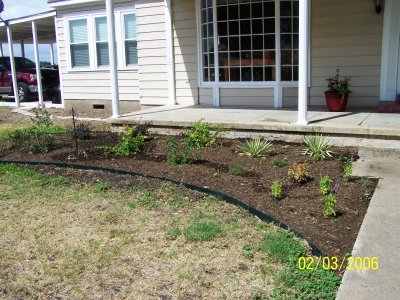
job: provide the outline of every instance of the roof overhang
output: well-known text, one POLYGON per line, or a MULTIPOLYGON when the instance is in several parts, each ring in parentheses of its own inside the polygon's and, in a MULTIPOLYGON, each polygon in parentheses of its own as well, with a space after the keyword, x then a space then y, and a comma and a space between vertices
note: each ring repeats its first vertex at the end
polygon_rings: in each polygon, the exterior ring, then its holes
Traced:
MULTIPOLYGON (((42 13, 6 20, 6 22, 12 30, 13 38, 14 42, 18 42, 22 40, 26 43, 29 43, 33 41, 32 30, 32 21, 35 21, 37 28, 37 32, 39 43, 56 43, 56 34, 54 17, 56 16, 56 11, 48 11, 42 13)), ((7 31, 6 24, 2 22, 0 24, 0 43, 8 43, 7 35, 7 31)))

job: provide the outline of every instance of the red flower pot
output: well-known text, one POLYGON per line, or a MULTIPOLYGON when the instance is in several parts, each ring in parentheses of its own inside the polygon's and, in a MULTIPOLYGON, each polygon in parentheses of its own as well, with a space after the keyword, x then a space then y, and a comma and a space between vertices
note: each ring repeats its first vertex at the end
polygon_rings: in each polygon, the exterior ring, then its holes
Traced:
POLYGON ((326 91, 325 93, 326 99, 326 103, 329 110, 329 111, 334 112, 344 112, 346 109, 348 101, 348 94, 343 96, 342 94, 335 92, 330 91, 326 91))

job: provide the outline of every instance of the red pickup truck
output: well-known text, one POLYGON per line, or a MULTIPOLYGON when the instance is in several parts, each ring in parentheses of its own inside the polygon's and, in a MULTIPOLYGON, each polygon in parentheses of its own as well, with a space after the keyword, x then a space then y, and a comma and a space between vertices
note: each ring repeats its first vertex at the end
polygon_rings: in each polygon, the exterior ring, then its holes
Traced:
MULTIPOLYGON (((26 58, 20 57, 15 57, 15 63, 17 75, 18 89, 19 98, 21 102, 38 98, 38 91, 36 70, 35 63, 26 58)), ((55 103, 59 103, 60 99, 59 83, 59 73, 58 68, 41 68, 42 84, 44 97, 51 100, 55 103)), ((10 57, 0 57, 0 95, 13 95, 13 91, 10 57)))

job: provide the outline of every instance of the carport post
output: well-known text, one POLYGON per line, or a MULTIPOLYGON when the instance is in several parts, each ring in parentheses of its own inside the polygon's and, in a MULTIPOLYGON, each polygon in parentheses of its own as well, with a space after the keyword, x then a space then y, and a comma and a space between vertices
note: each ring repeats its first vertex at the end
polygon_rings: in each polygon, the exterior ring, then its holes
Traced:
POLYGON ((0 45, 0 56, 3 56, 3 46, 1 42, 0 45))
POLYGON ((40 66, 39 52, 38 45, 37 29, 35 21, 32 21, 32 30, 34 46, 35 61, 36 67, 37 82, 38 90, 39 102, 39 106, 44 109, 43 93, 41 73, 40 66))
POLYGON ((308 125, 307 115, 309 90, 308 92, 308 65, 309 61, 308 56, 309 34, 308 26, 309 22, 309 0, 300 0, 299 3, 299 69, 298 92, 298 119, 297 123, 301 125, 308 125))
POLYGON ((14 95, 15 103, 16 107, 20 107, 20 102, 18 92, 18 86, 16 70, 15 66, 14 55, 13 44, 12 31, 10 26, 7 26, 7 33, 9 49, 10 65, 11 65, 12 77, 14 95))
POLYGON ((20 41, 21 51, 21 55, 24 59, 26 57, 25 54, 25 47, 24 40, 22 40, 20 41))
POLYGON ((51 64, 53 65, 55 64, 54 55, 54 50, 52 42, 49 46, 50 46, 50 56, 51 64))
POLYGON ((110 68, 111 85, 112 107, 112 116, 117 119, 120 115, 119 98, 118 82, 117 63, 115 33, 114 13, 113 6, 113 0, 106 0, 107 25, 108 37, 109 60, 110 68))

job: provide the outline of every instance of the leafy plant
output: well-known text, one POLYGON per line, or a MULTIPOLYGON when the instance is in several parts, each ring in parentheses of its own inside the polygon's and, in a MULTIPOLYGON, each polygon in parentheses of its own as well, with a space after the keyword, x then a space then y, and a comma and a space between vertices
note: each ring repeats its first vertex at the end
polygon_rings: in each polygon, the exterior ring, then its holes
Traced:
POLYGON ((342 77, 340 74, 340 69, 337 69, 336 72, 335 76, 331 77, 327 79, 329 91, 340 93, 343 97, 351 93, 350 86, 351 88, 350 80, 351 82, 351 77, 342 77))
POLYGON ((92 136, 92 129, 89 123, 78 123, 72 133, 73 138, 75 138, 82 141, 85 140, 90 140, 92 136))
POLYGON ((332 194, 328 194, 325 198, 325 204, 324 208, 323 215, 325 218, 332 217, 336 216, 335 206, 336 206, 337 201, 336 197, 332 194))
POLYGON ((294 181, 298 183, 304 183, 311 179, 310 172, 310 168, 308 164, 306 163, 295 163, 288 171, 288 176, 294 181))
POLYGON ((345 181, 349 181, 351 177, 353 167, 352 164, 352 160, 351 158, 347 158, 344 163, 343 168, 343 178, 345 181))
POLYGON ((273 166, 281 168, 286 166, 288 162, 288 158, 286 157, 280 157, 276 158, 272 160, 272 164, 273 166))
POLYGON ((104 192, 108 190, 112 187, 110 183, 106 182, 101 182, 97 183, 93 188, 93 191, 97 193, 104 192))
POLYGON ((120 143, 113 147, 106 146, 101 148, 105 153, 110 154, 114 154, 122 156, 127 156, 138 153, 142 152, 144 144, 148 137, 141 132, 137 130, 136 126, 131 127, 129 126, 125 126, 124 131, 120 133, 121 141, 120 143))
POLYGON ((189 164, 191 160, 192 154, 192 150, 188 147, 186 143, 180 143, 173 137, 167 137, 166 141, 166 145, 167 149, 172 154, 167 157, 166 161, 171 164, 178 165, 189 164))
POLYGON ((51 117, 47 110, 39 106, 31 110, 34 112, 35 116, 32 118, 31 119, 34 124, 34 126, 39 127, 48 127, 52 125, 51 117))
POLYGON ((364 177, 361 177, 360 181, 361 185, 364 189, 366 189, 370 188, 372 183, 370 178, 366 176, 362 176, 364 177))
POLYGON ((321 135, 314 135, 312 136, 307 136, 303 138, 303 141, 306 145, 307 146, 302 152, 303 155, 308 155, 313 158, 317 160, 321 160, 326 158, 327 157, 332 157, 332 153, 329 149, 331 148, 330 141, 325 137, 321 135))
POLYGON ((274 149, 272 143, 269 142, 262 139, 254 139, 252 140, 247 140, 244 144, 237 147, 237 153, 242 156, 257 157, 265 157, 269 156, 274 149))
POLYGON ((54 149, 54 139, 52 135, 48 135, 40 134, 36 132, 35 131, 33 135, 29 141, 29 147, 30 151, 34 154, 43 153, 47 153, 52 150, 54 149))
POLYGON ((183 231, 186 240, 195 242, 198 241, 210 241, 215 239, 216 237, 224 235, 224 231, 220 224, 210 221, 201 221, 199 222, 194 222, 185 227, 183 231))
POLYGON ((321 194, 325 196, 331 193, 332 187, 331 189, 332 180, 329 176, 325 176, 321 178, 320 183, 320 190, 321 194))
POLYGON ((278 200, 281 200, 283 198, 282 187, 282 183, 279 181, 274 181, 271 187, 271 193, 274 198, 278 200))
POLYGON ((240 166, 233 166, 229 168, 229 173, 233 175, 238 176, 244 177, 245 174, 244 169, 240 166))
POLYGON ((222 128, 216 128, 207 123, 203 122, 203 120, 198 120, 200 121, 195 122, 192 127, 188 130, 187 135, 185 142, 190 149, 201 149, 207 147, 213 147, 216 143, 218 137, 223 130, 222 128))

